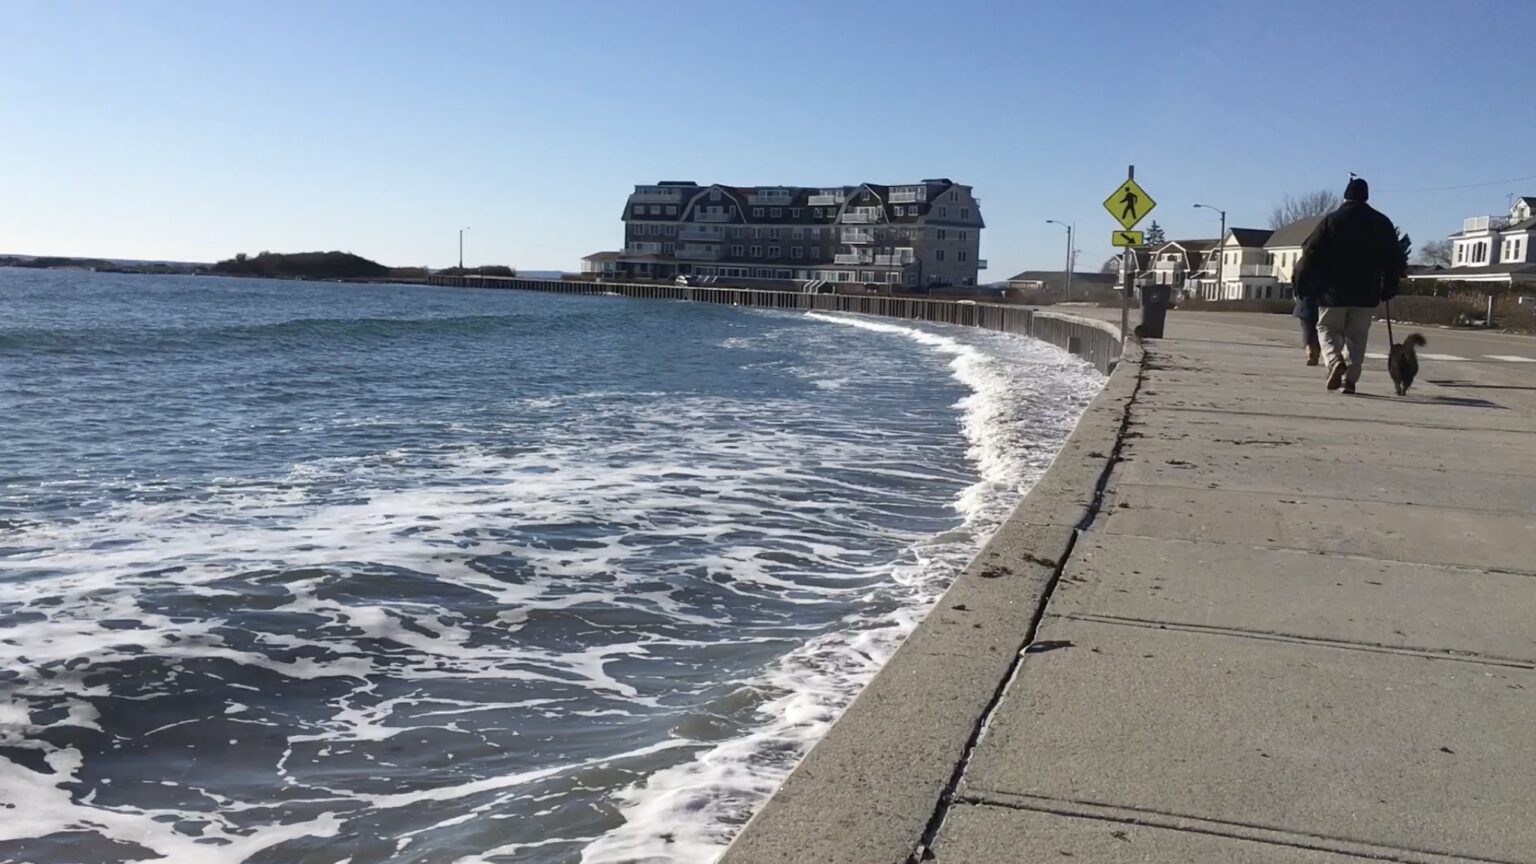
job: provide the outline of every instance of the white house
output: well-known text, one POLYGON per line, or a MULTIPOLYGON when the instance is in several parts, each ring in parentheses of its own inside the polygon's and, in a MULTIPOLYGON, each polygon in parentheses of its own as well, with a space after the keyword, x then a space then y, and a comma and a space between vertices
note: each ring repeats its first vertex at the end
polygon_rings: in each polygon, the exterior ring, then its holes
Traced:
POLYGON ((1219 246, 1212 244, 1201 262, 1190 274, 1187 283, 1191 294, 1207 300, 1277 299, 1284 300, 1294 298, 1293 273, 1304 243, 1322 217, 1301 218, 1276 230, 1231 228, 1219 246))
POLYGON ((618 263, 622 253, 615 251, 602 251, 583 257, 582 262, 581 272, 585 274, 594 274, 601 277, 612 278, 619 273, 618 263))
POLYGON ((1536 237, 1536 197, 1522 197, 1515 199, 1507 216, 1477 216, 1465 218, 1461 231, 1448 236, 1452 244, 1450 266, 1412 275, 1416 279, 1494 283, 1508 285, 1536 285, 1536 250, 1531 249, 1536 237))
POLYGON ((1195 289, 1191 282, 1201 270, 1206 259, 1219 242, 1214 239, 1169 241, 1152 249, 1145 274, 1151 284, 1172 286, 1178 293, 1194 293, 1195 289))
POLYGON ((1311 216, 1296 220, 1272 232, 1264 242, 1265 260, 1272 270, 1276 293, 1274 299, 1290 299, 1294 297, 1294 271, 1301 257, 1302 246, 1324 216, 1311 216))
POLYGON ((1199 281, 1201 296, 1207 299, 1231 300, 1246 299, 1279 299, 1284 297, 1275 275, 1273 260, 1265 245, 1274 232, 1261 229, 1233 228, 1228 231, 1219 248, 1213 250, 1201 272, 1199 281))

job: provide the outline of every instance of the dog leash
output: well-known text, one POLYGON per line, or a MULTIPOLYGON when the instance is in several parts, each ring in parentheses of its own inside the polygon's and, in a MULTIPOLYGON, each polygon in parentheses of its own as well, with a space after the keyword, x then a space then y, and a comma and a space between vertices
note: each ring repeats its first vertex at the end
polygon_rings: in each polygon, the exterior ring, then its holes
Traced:
POLYGON ((1389 345, 1396 345, 1392 332, 1392 318, 1390 308, 1390 298, 1385 303, 1386 322, 1389 340, 1389 345))

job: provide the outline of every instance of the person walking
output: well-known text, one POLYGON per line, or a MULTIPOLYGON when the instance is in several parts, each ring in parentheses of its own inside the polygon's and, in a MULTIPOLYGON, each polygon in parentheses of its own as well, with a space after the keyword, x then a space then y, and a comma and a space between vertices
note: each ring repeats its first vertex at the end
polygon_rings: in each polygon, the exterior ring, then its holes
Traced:
POLYGON ((1318 305, 1317 330, 1328 367, 1327 390, 1354 394, 1362 371, 1373 313, 1378 305, 1396 295, 1400 281, 1406 275, 1407 262, 1391 220, 1368 204, 1369 186, 1363 178, 1351 176, 1341 205, 1322 219, 1304 243, 1294 279, 1298 294, 1318 305))

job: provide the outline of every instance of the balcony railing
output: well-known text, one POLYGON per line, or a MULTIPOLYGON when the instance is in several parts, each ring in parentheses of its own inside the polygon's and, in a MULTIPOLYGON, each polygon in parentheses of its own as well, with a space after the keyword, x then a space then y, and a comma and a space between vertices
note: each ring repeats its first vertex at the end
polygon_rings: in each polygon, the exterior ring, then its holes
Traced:
POLYGON ((732 221, 735 218, 734 209, 715 213, 696 209, 694 212, 694 221, 715 223, 732 221))
POLYGON ((1478 216, 1464 219, 1463 233, 1469 233, 1481 231, 1499 230, 1508 227, 1509 221, 1506 217, 1494 216, 1478 216))
POLYGON ((677 203, 680 199, 680 194, 678 190, 672 189, 646 190, 632 193, 632 198, 635 202, 664 203, 677 203))
POLYGON ((1275 265, 1267 264, 1254 265, 1250 264, 1233 268, 1228 266, 1226 275, 1230 276, 1235 275, 1239 277, 1275 277, 1275 265), (1238 271, 1233 274, 1233 270, 1238 271))
POLYGON ((875 259, 871 256, 860 253, 839 253, 834 256, 834 263, 840 265, 864 265, 874 263, 875 259))
POLYGON ((722 239, 723 233, 721 229, 708 226, 684 225, 678 234, 681 240, 696 240, 718 242, 722 239))
POLYGON ((913 203, 926 200, 926 189, 921 192, 913 190, 895 191, 890 194, 890 203, 913 203))
POLYGON ((867 210, 850 210, 843 213, 840 218, 840 222, 848 224, 871 224, 878 221, 878 216, 875 211, 867 210))
POLYGON ((869 230, 849 229, 844 229, 841 236, 841 243, 850 244, 856 243, 861 244, 874 242, 874 232, 869 230))
POLYGON ((841 204, 845 200, 845 196, 841 194, 818 194, 809 196, 808 205, 813 207, 828 206, 836 206, 841 204))
POLYGON ((748 196, 749 204, 759 206, 788 206, 792 201, 792 196, 787 194, 772 194, 757 193, 748 196))
POLYGON ((623 250, 622 255, 634 255, 657 254, 661 253, 662 249, 662 244, 658 242, 636 242, 630 244, 631 248, 623 250))
POLYGON ((875 255, 873 264, 884 266, 904 266, 915 262, 915 251, 910 248, 898 248, 893 253, 875 255))
POLYGON ((680 259, 695 260, 719 260, 721 253, 720 246, 702 246, 684 245, 677 250, 676 257, 680 259))
POLYGON ((977 259, 977 265, 979 270, 984 270, 988 269, 988 259, 977 259))

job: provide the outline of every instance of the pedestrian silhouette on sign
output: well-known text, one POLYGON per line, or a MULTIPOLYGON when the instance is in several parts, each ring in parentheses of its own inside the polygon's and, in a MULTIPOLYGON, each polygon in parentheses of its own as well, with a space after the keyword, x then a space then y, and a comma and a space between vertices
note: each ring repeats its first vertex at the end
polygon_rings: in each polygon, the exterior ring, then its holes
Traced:
POLYGON ((1132 218, 1136 218, 1136 209, 1139 203, 1139 197, 1133 190, 1127 189, 1124 196, 1121 201, 1124 206, 1122 213, 1121 219, 1132 218))

